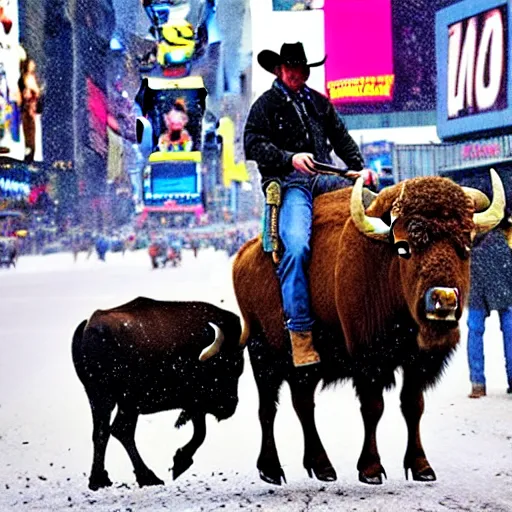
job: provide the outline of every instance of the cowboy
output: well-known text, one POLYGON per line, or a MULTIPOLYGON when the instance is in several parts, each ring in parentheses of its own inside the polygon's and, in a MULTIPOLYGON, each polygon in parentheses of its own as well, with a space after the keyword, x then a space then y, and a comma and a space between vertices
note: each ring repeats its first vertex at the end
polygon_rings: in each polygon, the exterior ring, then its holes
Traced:
POLYGON ((325 96, 306 86, 311 67, 322 65, 326 59, 315 63, 308 63, 302 43, 298 42, 293 44, 283 44, 279 54, 270 50, 259 52, 258 62, 264 69, 277 77, 271 88, 260 96, 252 106, 245 126, 244 141, 246 159, 256 161, 261 175, 264 189, 269 182, 276 179, 280 181, 282 198, 279 216, 279 235, 283 252, 277 270, 280 282, 284 312, 292 346, 293 364, 298 367, 320 363, 320 358, 313 345, 312 329, 314 322, 310 306, 308 271, 311 250, 312 210, 314 197, 326 191, 350 185, 350 181, 341 177, 321 175, 317 163, 332 164, 331 151, 343 160, 350 170, 344 174, 345 178, 356 179, 364 166, 363 158, 357 145, 348 132, 333 106, 325 96))

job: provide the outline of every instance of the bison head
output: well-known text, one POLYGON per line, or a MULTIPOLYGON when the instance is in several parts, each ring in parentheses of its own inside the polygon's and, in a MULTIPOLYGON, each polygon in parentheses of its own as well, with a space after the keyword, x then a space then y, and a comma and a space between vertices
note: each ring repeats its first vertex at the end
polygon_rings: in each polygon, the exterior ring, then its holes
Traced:
POLYGON ((502 183, 497 173, 491 169, 491 178, 493 186, 492 204, 484 194, 473 189, 464 189, 447 178, 435 177, 413 178, 383 190, 366 210, 363 203, 362 179, 358 180, 353 189, 351 200, 351 216, 358 230, 367 236, 390 244, 396 261, 391 261, 390 278, 400 283, 392 283, 398 298, 395 303, 405 303, 419 329, 418 344, 421 349, 430 349, 440 346, 455 346, 459 338, 458 324, 469 289, 469 258, 472 239, 477 231, 487 231, 498 225, 504 215, 505 195, 502 183))

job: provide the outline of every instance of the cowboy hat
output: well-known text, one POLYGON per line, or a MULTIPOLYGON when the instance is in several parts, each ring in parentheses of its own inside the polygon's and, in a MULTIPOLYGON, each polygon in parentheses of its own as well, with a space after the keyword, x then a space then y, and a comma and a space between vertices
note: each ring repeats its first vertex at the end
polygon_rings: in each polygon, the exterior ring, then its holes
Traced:
POLYGON ((283 64, 290 65, 304 65, 308 67, 315 67, 325 64, 326 57, 318 62, 312 63, 308 63, 302 43, 298 42, 291 44, 284 43, 282 46, 279 54, 270 50, 264 50, 259 53, 257 57, 258 63, 268 72, 275 74, 275 68, 283 64))

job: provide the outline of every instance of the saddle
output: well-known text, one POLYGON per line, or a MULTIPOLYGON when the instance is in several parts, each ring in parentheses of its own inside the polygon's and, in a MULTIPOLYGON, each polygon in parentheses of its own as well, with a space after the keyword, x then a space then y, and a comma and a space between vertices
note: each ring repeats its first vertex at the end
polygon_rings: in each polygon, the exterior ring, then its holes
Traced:
MULTIPOLYGON (((279 236, 279 213, 282 200, 282 186, 279 180, 275 179, 268 182, 265 188, 265 205, 263 219, 262 242, 264 252, 272 253, 272 259, 275 265, 279 263, 282 252, 282 248, 279 236)), ((339 176, 343 176, 344 170, 323 163, 315 162, 318 174, 323 174, 339 176)), ((377 195, 366 188, 363 188, 363 202, 366 209, 377 195)))

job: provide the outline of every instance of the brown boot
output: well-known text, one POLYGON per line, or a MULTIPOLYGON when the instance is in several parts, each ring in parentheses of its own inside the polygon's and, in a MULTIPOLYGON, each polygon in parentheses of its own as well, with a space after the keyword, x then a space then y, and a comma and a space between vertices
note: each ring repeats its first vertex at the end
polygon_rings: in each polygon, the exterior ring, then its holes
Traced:
POLYGON ((316 364, 320 362, 320 358, 313 346, 312 333, 311 331, 300 332, 294 331, 289 331, 292 347, 293 363, 295 367, 298 367, 316 364))
POLYGON ((486 396, 486 389, 485 385, 481 384, 472 384, 472 389, 471 393, 467 396, 470 398, 478 398, 486 396))

